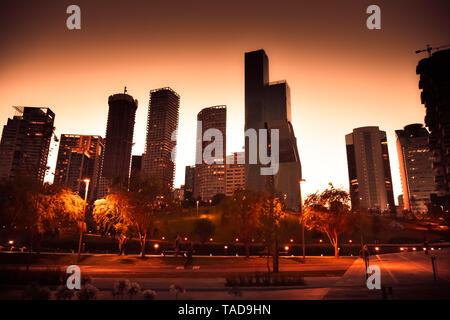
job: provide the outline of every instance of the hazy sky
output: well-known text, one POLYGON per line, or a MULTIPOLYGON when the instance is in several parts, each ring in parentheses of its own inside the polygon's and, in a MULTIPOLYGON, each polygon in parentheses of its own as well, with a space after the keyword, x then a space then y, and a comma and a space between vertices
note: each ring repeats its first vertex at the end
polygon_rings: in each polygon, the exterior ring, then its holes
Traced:
MULTIPOLYGON (((421 104, 415 68, 419 59, 427 55, 415 55, 414 50, 430 45, 444 45, 450 43, 449 0, 391 1, 306 1, 296 0, 258 1, 228 0, 132 1, 99 0, 79 1, 8 1, 0 0, 0 123, 5 125, 7 118, 14 115, 13 105, 48 106, 56 113, 55 123, 57 135, 65 133, 105 135, 109 95, 120 92, 127 86, 129 93, 139 101, 135 129, 133 155, 144 152, 149 93, 151 89, 170 86, 181 95, 178 149, 175 186, 184 183, 184 167, 194 163, 196 115, 204 107, 227 104, 227 152, 242 151, 244 124, 244 52, 264 48, 269 57, 270 81, 287 80, 291 89, 292 117, 305 179, 304 189, 307 193, 325 188, 328 182, 348 188, 348 177, 344 136, 356 127, 373 125, 387 131, 395 196, 402 194, 394 131, 410 123, 423 122, 425 110, 421 104), (66 27, 66 9, 71 3, 81 6, 81 30, 70 31, 66 27), (374 3, 381 7, 381 30, 367 30, 366 25, 366 7, 374 3)), ((53 145, 49 160, 53 172, 56 162, 57 146, 53 145)))

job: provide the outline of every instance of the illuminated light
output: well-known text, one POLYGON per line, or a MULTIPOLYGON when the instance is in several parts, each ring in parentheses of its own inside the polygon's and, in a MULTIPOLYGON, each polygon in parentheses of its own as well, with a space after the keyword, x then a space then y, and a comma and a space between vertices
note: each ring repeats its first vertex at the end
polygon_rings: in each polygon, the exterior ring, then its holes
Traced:
POLYGON ((290 242, 293 243, 294 241, 294 239, 290 239, 290 242))
POLYGON ((162 240, 165 240, 165 237, 163 235, 162 240))
POLYGON ((186 241, 189 239, 186 237, 183 239, 186 241))
POLYGON ((375 247, 375 250, 378 251, 381 249, 379 247, 375 247))
POLYGON ((352 243, 352 240, 347 241, 350 243, 352 243))
POLYGON ((400 251, 404 251, 404 248, 402 247, 401 246, 400 251))
POLYGON ((324 241, 321 239, 318 241, 321 243, 324 241))
POLYGON ((423 251, 426 251, 426 248, 423 248, 423 251))
POLYGON ((154 244, 154 248, 157 249, 159 248, 159 244, 155 243, 157 244, 154 244))
POLYGON ((414 251, 418 250, 414 247, 411 249, 414 251))
POLYGON ((431 248, 432 252, 434 249, 435 248, 431 248))
POLYGON ((289 249, 289 246, 285 246, 284 249, 286 251, 290 250, 289 249))
POLYGON ((208 240, 212 242, 213 240, 213 238, 211 238, 208 240))
POLYGON ((254 242, 256 240, 253 239, 250 241, 254 242))
POLYGON ((227 247, 225 244, 224 249, 228 249, 228 245, 227 247))
POLYGON ((239 242, 239 238, 236 238, 235 241, 238 242, 239 242))
POLYGON ((12 241, 11 239, 8 243, 11 245, 14 243, 13 239, 12 241))

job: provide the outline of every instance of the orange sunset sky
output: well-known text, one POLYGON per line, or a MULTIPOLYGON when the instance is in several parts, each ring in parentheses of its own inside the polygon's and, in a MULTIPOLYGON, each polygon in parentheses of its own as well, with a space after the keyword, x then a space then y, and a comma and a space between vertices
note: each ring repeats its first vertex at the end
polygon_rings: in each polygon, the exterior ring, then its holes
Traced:
MULTIPOLYGON (((244 143, 244 52, 263 48, 269 56, 270 81, 287 80, 291 89, 292 117, 305 179, 304 190, 308 193, 325 188, 328 182, 349 189, 344 135, 356 127, 374 125, 387 132, 395 197, 402 193, 394 131, 412 123, 423 123, 425 110, 421 103, 415 66, 426 54, 416 55, 414 51, 425 47, 427 43, 438 46, 450 43, 450 1, 361 1, 357 0, 335 1, 303 1, 299 0, 257 1, 232 0, 128 1, 103 0, 89 1, 8 1, 0 0, 0 121, 3 126, 14 114, 13 105, 50 107, 56 114, 55 123, 57 136, 64 133, 105 135, 109 95, 121 92, 126 85, 128 92, 139 101, 135 126, 133 154, 140 154, 144 151, 149 93, 151 89, 169 86, 181 95, 175 187, 184 183, 184 166, 194 164, 195 155, 196 115, 204 107, 227 104, 227 153, 241 151, 244 143), (81 6, 81 30, 70 31, 66 27, 66 9, 71 3, 81 6), (375 3, 381 7, 381 30, 367 30, 366 25, 366 7, 375 3)), ((53 143, 48 164, 52 167, 46 179, 52 182, 58 147, 53 143)))

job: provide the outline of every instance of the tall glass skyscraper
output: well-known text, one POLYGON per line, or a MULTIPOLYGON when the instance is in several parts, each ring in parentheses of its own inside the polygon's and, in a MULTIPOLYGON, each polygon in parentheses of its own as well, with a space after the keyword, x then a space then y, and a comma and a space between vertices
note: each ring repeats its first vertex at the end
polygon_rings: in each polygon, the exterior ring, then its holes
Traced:
POLYGON ((353 132, 345 136, 346 144, 348 167, 351 200, 352 204, 352 209, 359 209, 366 212, 377 212, 381 213, 386 212, 395 213, 395 207, 389 157, 386 133, 385 131, 380 131, 379 128, 375 127, 363 127, 354 129, 353 132))
MULTIPOLYGON (((245 172, 245 185, 247 190, 260 191, 274 191, 275 195, 285 202, 289 209, 298 210, 300 202, 300 190, 299 183, 302 177, 301 164, 297 148, 297 144, 292 124, 291 115, 290 89, 285 81, 269 83, 269 75, 268 58, 264 50, 259 50, 245 53, 245 130, 254 129, 259 133, 259 129, 279 129, 279 168, 277 174, 270 176, 261 175, 261 168, 269 166, 262 164, 259 157, 256 164, 249 164, 251 147, 247 138, 245 142, 245 157, 246 161, 245 172)), ((259 156, 259 145, 260 136, 255 150, 259 156)))
POLYGON ((176 131, 178 127, 179 111, 180 97, 175 91, 168 87, 150 91, 150 96, 147 127, 146 149, 142 161, 142 173, 160 181, 167 191, 172 190, 175 170, 175 163, 172 155, 176 146, 176 131))
POLYGON ((108 98, 109 109, 108 118, 105 141, 105 153, 103 166, 102 177, 107 178, 112 188, 128 188, 131 160, 131 156, 133 141, 135 118, 138 102, 130 95, 125 93, 112 95, 108 98))

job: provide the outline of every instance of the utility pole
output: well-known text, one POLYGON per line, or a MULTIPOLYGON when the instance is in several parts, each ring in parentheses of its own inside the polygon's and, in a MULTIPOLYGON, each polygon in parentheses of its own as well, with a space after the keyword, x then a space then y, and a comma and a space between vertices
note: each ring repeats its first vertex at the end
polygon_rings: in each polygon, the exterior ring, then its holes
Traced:
POLYGON ((80 233, 78 250, 78 254, 77 261, 79 262, 80 260, 82 243, 83 239, 83 232, 85 221, 85 217, 87 202, 88 189, 89 187, 90 179, 86 179, 82 180, 84 181, 86 185, 85 190, 85 195, 84 202, 83 213, 82 218, 80 222, 80 233))
POLYGON ((300 204, 300 217, 301 221, 302 237, 302 248, 303 260, 304 262, 306 258, 305 249, 305 233, 304 214, 303 203, 301 186, 301 182, 305 182, 306 181, 305 179, 301 179, 300 181, 299 179, 299 186, 300 204))

